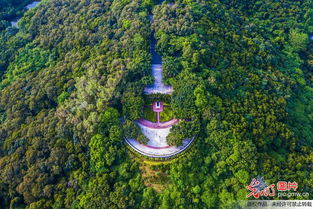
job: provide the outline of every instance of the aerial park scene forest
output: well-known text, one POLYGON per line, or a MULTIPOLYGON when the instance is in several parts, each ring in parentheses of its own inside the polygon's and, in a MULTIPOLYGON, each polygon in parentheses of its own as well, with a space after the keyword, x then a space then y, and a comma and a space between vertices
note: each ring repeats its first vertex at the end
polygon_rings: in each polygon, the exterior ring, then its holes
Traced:
POLYGON ((164 0, 0 0, 0 209, 159 209, 228 209, 245 208, 247 202, 253 200, 281 200, 308 201, 313 200, 313 2, 309 0, 164 0))

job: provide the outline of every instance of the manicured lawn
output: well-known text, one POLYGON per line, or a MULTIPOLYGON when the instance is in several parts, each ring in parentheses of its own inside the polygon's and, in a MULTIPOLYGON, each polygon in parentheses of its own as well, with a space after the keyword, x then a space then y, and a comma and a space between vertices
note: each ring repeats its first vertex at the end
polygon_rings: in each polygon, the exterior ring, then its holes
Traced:
POLYGON ((148 107, 145 107, 144 110, 144 118, 149 121, 153 122, 157 122, 156 118, 156 114, 157 113, 153 112, 152 108, 148 107))
POLYGON ((173 112, 171 108, 172 107, 164 107, 164 111, 160 113, 160 120, 161 122, 165 122, 170 120, 173 119, 173 112))
MULTIPOLYGON (((145 119, 152 122, 157 122, 156 117, 156 113, 152 110, 152 103, 147 102, 145 103, 144 112, 144 119, 145 119), (147 107, 150 106, 151 106, 151 107, 147 107)), ((164 106, 164 112, 160 112, 160 122, 165 122, 170 120, 173 119, 173 112, 171 106, 170 108, 170 104, 164 103, 163 104, 167 106, 164 106)))

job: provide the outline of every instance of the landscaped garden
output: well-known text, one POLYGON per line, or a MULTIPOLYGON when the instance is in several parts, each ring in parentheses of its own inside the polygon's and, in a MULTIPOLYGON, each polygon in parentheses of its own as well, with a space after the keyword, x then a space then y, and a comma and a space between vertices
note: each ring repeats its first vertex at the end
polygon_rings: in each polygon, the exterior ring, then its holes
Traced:
MULTIPOLYGON (((166 122, 171 120, 172 118, 173 120, 173 112, 171 106, 170 108, 170 104, 164 103, 164 108, 162 112, 160 112, 160 122, 166 122)), ((146 104, 144 108, 144 119, 145 119, 152 122, 157 122, 157 114, 158 113, 154 112, 153 113, 152 104, 146 104)))
POLYGON ((154 111, 153 113, 152 106, 148 107, 150 106, 146 106, 145 108, 144 106, 144 119, 145 119, 152 122, 157 122, 157 119, 156 114, 154 111))
POLYGON ((171 107, 166 105, 165 103, 164 109, 161 113, 160 111, 160 122, 165 122, 170 120, 173 119, 173 112, 171 107))

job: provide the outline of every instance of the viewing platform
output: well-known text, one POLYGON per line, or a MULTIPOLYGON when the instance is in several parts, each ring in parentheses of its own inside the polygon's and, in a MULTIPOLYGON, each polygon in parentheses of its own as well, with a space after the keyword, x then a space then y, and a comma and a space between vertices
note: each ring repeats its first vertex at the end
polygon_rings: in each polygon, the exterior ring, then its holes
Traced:
MULTIPOLYGON (((167 142, 167 137, 170 133, 172 127, 178 123, 180 123, 178 119, 173 118, 173 113, 170 105, 165 103, 157 98, 151 103, 147 104, 143 107, 144 111, 144 117, 136 121, 137 124, 140 128, 142 133, 148 140, 147 144, 141 144, 135 139, 125 139, 126 143, 134 150, 139 153, 145 156, 156 158, 166 158, 174 156, 182 152, 193 142, 194 138, 189 139, 185 139, 180 146, 170 146, 167 142)), ((157 42, 154 36, 153 30, 150 37, 150 51, 152 58, 151 72, 154 79, 154 83, 145 87, 143 92, 147 95, 154 94, 165 94, 169 95, 172 94, 173 90, 172 86, 163 84, 163 77, 162 58, 156 51, 157 42)), ((148 16, 150 20, 153 24, 153 16, 152 14, 148 16)))

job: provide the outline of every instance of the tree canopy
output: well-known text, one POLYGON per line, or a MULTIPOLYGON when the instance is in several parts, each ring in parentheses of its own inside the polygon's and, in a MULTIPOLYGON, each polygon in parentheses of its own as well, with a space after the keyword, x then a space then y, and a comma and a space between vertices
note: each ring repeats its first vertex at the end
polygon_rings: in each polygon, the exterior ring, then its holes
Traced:
POLYGON ((238 200, 246 199, 246 187, 255 176, 262 176, 269 185, 281 180, 298 182, 299 191, 311 194, 305 199, 311 199, 313 194, 312 171, 313 149, 313 42, 309 37, 313 32, 313 8, 310 0, 295 1, 257 0, 250 1, 234 0, 185 0, 165 1, 139 0, 45 0, 36 8, 26 11, 25 6, 31 1, 1 0, 0 6, 0 208, 46 209, 51 208, 170 208, 231 208, 238 200), (157 42, 156 49, 163 59, 164 80, 175 89, 166 102, 170 102, 174 116, 182 122, 173 127, 168 139, 169 144, 182 144, 182 139, 197 136, 191 149, 179 158, 163 164, 146 164, 147 160, 128 151, 123 136, 135 137, 142 143, 148 142, 134 121, 143 116, 143 104, 147 99, 143 94, 144 87, 152 83, 151 72, 150 36, 153 31, 157 42), (21 16, 18 29, 10 26, 10 21, 21 16), (148 18, 152 13, 154 18, 153 24, 148 18))

